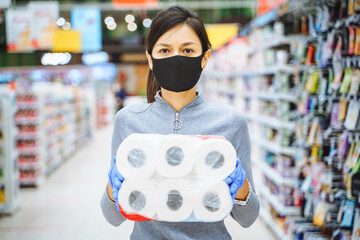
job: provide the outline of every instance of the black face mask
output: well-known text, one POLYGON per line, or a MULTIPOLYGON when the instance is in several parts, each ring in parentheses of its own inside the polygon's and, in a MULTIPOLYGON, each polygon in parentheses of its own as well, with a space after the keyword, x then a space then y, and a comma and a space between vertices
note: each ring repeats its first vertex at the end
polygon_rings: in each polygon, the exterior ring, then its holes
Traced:
POLYGON ((186 91, 192 88, 196 85, 199 80, 202 71, 201 64, 202 59, 205 53, 197 57, 189 57, 177 55, 176 56, 160 59, 156 59, 151 56, 153 64, 153 71, 156 79, 162 88, 170 91, 179 92, 186 91))

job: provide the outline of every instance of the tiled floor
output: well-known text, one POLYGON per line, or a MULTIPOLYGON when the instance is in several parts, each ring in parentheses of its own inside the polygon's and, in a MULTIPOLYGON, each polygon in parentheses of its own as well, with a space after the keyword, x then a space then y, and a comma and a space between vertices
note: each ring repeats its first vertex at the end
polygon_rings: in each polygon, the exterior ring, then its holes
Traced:
MULTIPOLYGON (((112 127, 108 127, 96 132, 94 139, 82 148, 78 150, 76 154, 64 163, 50 175, 43 185, 38 188, 21 189, 21 205, 19 211, 13 216, 6 216, 0 217, 0 239, 13 240, 28 240, 32 239, 41 240, 63 240, 74 239, 78 240, 117 239, 128 239, 132 229, 133 223, 128 221, 116 228, 107 223, 101 212, 99 202, 107 182, 107 173, 109 165, 110 153, 110 147, 112 127)), ((244 229, 239 225, 229 216, 225 221, 229 231, 234 239, 269 240, 276 239, 259 218, 249 229, 244 229)))

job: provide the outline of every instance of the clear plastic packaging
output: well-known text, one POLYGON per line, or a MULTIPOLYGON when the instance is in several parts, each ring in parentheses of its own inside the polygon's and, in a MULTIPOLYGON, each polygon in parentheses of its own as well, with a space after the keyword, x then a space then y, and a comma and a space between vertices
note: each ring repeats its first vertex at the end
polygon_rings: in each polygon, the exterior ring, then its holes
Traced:
POLYGON ((126 218, 136 221, 153 220, 175 222, 212 221, 219 221, 225 218, 231 211, 233 205, 228 186, 224 180, 232 173, 236 165, 236 152, 231 143, 221 136, 194 136, 186 135, 132 134, 123 141, 117 150, 117 169, 123 175, 125 179, 119 191, 119 196, 118 200, 120 211, 126 218))

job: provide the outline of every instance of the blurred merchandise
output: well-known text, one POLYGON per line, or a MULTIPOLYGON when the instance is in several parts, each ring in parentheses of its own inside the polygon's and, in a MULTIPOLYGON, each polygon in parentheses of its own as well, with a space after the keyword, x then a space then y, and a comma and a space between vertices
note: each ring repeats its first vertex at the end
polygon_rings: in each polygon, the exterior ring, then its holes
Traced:
POLYGON ((257 10, 257 14, 260 15, 265 14, 270 11, 277 7, 282 6, 280 5, 290 0, 257 0, 257 6, 258 6, 257 10))
POLYGON ((19 207, 19 174, 16 165, 16 161, 18 154, 15 143, 16 135, 17 131, 13 120, 16 111, 15 98, 15 94, 8 82, 1 82, 0 87, 0 214, 4 213, 9 214, 15 213, 15 212, 19 207))
POLYGON ((81 34, 79 31, 71 30, 63 31, 65 30, 56 30, 54 34, 54 42, 53 46, 52 51, 57 52, 81 52, 81 34))
POLYGON ((150 7, 154 8, 157 6, 158 0, 112 0, 113 6, 118 8, 125 7, 141 7, 145 8, 146 7, 150 7))
POLYGON ((216 50, 223 45, 235 37, 238 33, 239 28, 237 24, 210 24, 206 25, 206 30, 210 41, 212 45, 212 50, 216 50))
POLYGON ((20 175, 18 180, 22 186, 39 186, 51 172, 72 155, 90 139, 92 138, 95 127, 100 127, 95 120, 101 118, 101 127, 112 122, 113 114, 109 109, 113 109, 110 87, 113 80, 116 75, 116 67, 109 65, 102 66, 69 68, 64 67, 60 68, 52 67, 41 69, 32 68, 18 69, 1 69, 0 74, 3 82, 7 82, 15 91, 14 105, 16 103, 16 110, 13 116, 13 121, 17 128, 14 145, 18 154, 17 161, 20 175), (105 100, 111 102, 104 104, 104 97, 109 95, 105 100))
POLYGON ((51 49, 54 42, 54 34, 56 27, 56 21, 59 15, 59 4, 55 1, 41 1, 37 2, 30 2, 26 7, 10 8, 6 11, 6 27, 7 49, 8 52, 25 52, 34 50, 51 49))
POLYGON ((96 51, 100 51, 102 48, 101 20, 101 13, 99 8, 95 7, 90 7, 84 8, 76 7, 71 12, 71 25, 73 29, 79 31, 81 35, 81 52, 96 51))
POLYGON ((258 183, 257 189, 262 200, 261 217, 270 227, 279 239, 346 239, 355 238, 357 230, 354 225, 355 213, 359 211, 360 201, 359 189, 360 169, 360 106, 359 102, 360 92, 360 53, 356 47, 360 17, 359 10, 352 9, 353 1, 317 1, 294 1, 288 2, 273 10, 252 20, 249 25, 240 30, 240 35, 248 39, 247 43, 249 50, 243 58, 247 59, 246 65, 227 59, 226 48, 232 45, 231 41, 215 52, 209 62, 210 67, 204 70, 202 87, 208 99, 230 104, 240 109, 248 119, 252 141, 252 162, 264 180, 258 183), (234 71, 228 68, 235 64, 234 71))
POLYGON ((2 0, 0 3, 0 8, 6 8, 10 6, 11 4, 11 0, 2 0))
POLYGON ((7 52, 25 52, 33 50, 31 39, 31 12, 26 8, 18 8, 14 9, 8 9, 6 13, 6 25, 7 47, 7 52))
POLYGON ((28 7, 31 14, 31 37, 33 48, 38 50, 42 50, 51 49, 53 45, 54 41, 54 34, 56 27, 56 21, 59 17, 59 3, 56 1, 39 1, 37 2, 30 2, 28 7))

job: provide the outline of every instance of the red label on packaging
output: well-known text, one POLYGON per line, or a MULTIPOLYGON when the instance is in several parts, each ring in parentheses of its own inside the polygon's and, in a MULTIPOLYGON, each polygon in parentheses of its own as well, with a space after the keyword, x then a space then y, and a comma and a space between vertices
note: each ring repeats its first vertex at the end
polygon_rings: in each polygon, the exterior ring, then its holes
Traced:
POLYGON ((125 212, 120 205, 121 204, 118 204, 120 212, 126 219, 133 221, 149 221, 154 219, 150 219, 138 214, 129 214, 125 213, 125 212))

